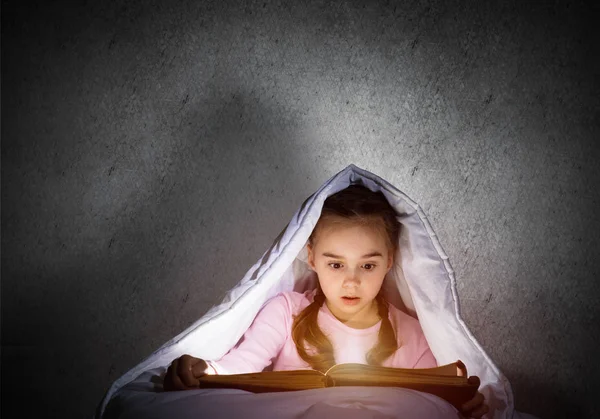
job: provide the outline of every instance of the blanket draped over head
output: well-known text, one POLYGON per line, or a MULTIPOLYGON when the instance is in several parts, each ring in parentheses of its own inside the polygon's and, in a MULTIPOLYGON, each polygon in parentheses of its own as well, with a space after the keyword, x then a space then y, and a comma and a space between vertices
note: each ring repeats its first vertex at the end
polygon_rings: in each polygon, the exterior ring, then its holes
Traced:
POLYGON ((106 393, 96 412, 96 419, 101 418, 108 403, 117 391, 143 373, 160 367, 165 368, 176 358, 186 353, 206 360, 218 360, 236 345, 264 304, 281 291, 303 291, 316 288, 316 277, 307 264, 307 241, 319 218, 325 199, 352 184, 359 184, 373 191, 381 191, 397 213, 397 221, 402 224, 394 266, 387 274, 383 286, 383 292, 388 301, 419 320, 425 336, 439 366, 461 360, 467 367, 469 375, 477 375, 481 381, 480 390, 484 395, 490 408, 489 418, 508 419, 527 416, 514 410, 513 396, 510 384, 471 333, 461 317, 454 272, 445 253, 421 208, 405 194, 383 179, 370 172, 351 164, 328 180, 314 193, 306 199, 283 230, 261 257, 226 295, 223 300, 185 330, 167 342, 143 361, 115 381, 106 393))

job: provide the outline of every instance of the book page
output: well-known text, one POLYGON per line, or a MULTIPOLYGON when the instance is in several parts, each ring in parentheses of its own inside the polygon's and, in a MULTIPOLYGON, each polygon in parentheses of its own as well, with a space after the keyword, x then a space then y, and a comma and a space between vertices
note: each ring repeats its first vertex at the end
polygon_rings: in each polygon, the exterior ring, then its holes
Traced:
POLYGON ((463 377, 467 378, 466 366, 460 361, 457 362, 433 368, 421 369, 395 368, 367 365, 368 364, 348 363, 333 365, 324 375, 340 376, 343 375, 366 376, 364 377, 373 376, 402 376, 425 377, 463 377))

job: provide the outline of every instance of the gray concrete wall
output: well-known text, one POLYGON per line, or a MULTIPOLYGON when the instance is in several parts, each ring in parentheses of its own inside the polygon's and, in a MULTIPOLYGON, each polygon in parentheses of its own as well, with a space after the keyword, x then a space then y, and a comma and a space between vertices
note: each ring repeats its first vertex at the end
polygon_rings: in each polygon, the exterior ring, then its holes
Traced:
POLYGON ((595 350, 598 346, 599 152, 598 45, 595 40, 593 9, 582 2, 547 2, 368 1, 270 2, 154 1, 87 2, 78 6, 55 3, 2 2, 2 408, 56 417, 90 417, 110 383, 215 305, 269 246, 302 202, 328 178, 352 162, 387 179, 422 206, 455 268, 465 321, 513 385, 517 409, 547 418, 598 417, 591 373, 600 374, 595 350))

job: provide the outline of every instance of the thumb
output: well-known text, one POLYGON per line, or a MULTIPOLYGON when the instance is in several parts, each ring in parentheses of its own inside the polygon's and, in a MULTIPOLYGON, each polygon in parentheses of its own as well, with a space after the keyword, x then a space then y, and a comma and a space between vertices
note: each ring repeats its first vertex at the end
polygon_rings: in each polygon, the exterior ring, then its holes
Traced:
POLYGON ((203 360, 202 359, 198 359, 198 363, 197 361, 192 367, 192 373, 195 378, 199 378, 207 374, 206 371, 208 364, 203 360))
POLYGON ((477 385, 478 388, 480 384, 480 378, 477 376, 470 376, 467 381, 468 381, 468 383, 473 385, 477 385))

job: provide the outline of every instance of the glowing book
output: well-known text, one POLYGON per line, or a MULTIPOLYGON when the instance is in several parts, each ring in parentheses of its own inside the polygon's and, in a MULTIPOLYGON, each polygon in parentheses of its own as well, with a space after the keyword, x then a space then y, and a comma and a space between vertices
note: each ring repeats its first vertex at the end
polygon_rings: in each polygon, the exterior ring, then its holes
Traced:
POLYGON ((332 367, 325 373, 313 370, 266 371, 257 373, 222 375, 206 375, 200 378, 200 388, 235 388, 257 393, 306 390, 311 389, 342 386, 366 386, 399 387, 430 393, 442 398, 458 408, 475 396, 479 385, 468 383, 466 366, 460 361, 435 368, 419 369, 391 368, 352 363, 339 364, 332 367))

